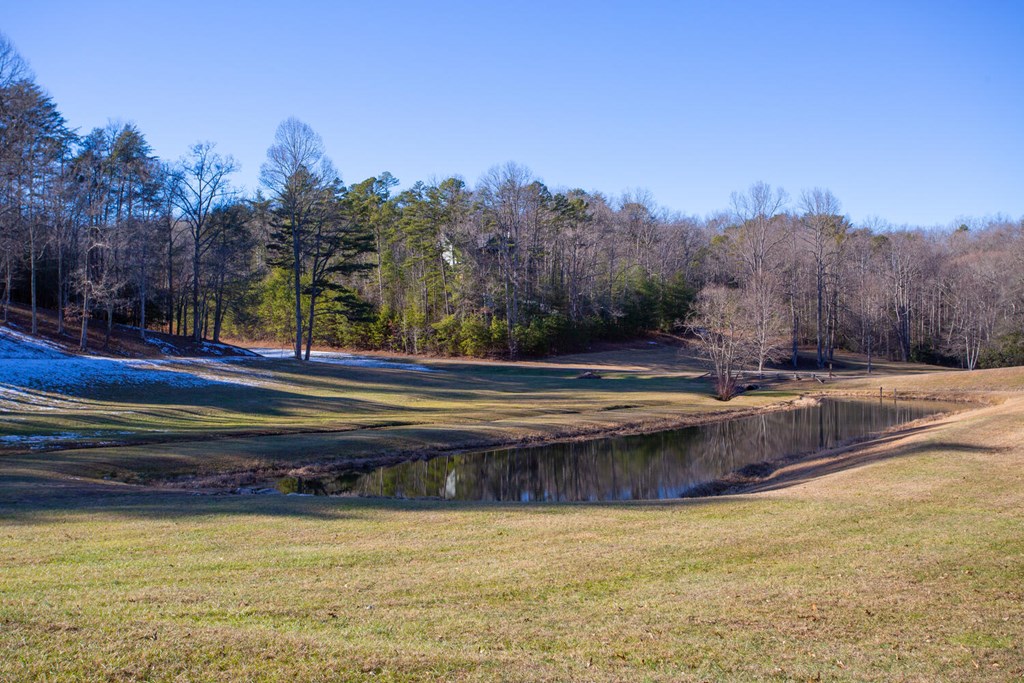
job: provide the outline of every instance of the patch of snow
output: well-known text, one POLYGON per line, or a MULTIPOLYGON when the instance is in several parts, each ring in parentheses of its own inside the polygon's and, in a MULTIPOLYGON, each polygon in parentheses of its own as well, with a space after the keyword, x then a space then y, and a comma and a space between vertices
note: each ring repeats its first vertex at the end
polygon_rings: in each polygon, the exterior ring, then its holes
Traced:
MULTIPOLYGON (((274 380, 273 372, 256 370, 245 361, 255 358, 286 359, 291 357, 290 351, 279 349, 253 349, 248 356, 218 355, 214 357, 150 359, 134 359, 71 355, 50 343, 8 328, 0 328, 0 408, 36 411, 74 409, 78 392, 86 388, 153 385, 180 388, 195 388, 219 384, 262 386, 274 380)), ((311 361, 348 366, 432 372, 439 371, 419 364, 397 362, 345 353, 316 351, 311 354, 311 361)), ((149 342, 168 353, 177 354, 175 346, 157 338, 149 338, 149 342)), ((213 353, 225 352, 238 353, 229 346, 205 343, 204 350, 213 353)))
POLYGON ((216 345, 205 342, 204 341, 201 345, 202 350, 207 353, 210 353, 214 355, 223 355, 225 348, 221 345, 216 345))
MULTIPOLYGON (((201 350, 205 353, 215 357, 222 357, 231 358, 244 357, 257 358, 259 355, 252 352, 238 347, 235 347, 225 344, 202 341, 200 345, 201 350)), ((182 356, 183 354, 181 349, 173 343, 159 337, 153 336, 147 336, 146 343, 157 347, 163 355, 176 356, 182 356)))
POLYGON ((259 355, 250 350, 225 344, 202 341, 201 346, 203 351, 218 356, 227 355, 235 357, 241 357, 258 358, 259 355))
POLYGON ((34 360, 64 358, 69 357, 55 344, 17 331, 8 327, 0 327, 0 360, 34 360))
POLYGON ((0 361, 0 387, 23 391, 27 390, 64 392, 69 389, 86 386, 149 384, 153 383, 181 387, 200 386, 209 382, 187 373, 161 369, 136 360, 98 357, 68 357, 50 360, 36 360, 20 359, 16 361, 0 361))
MULTIPOLYGON (((338 365, 387 369, 398 369, 432 373, 439 370, 419 364, 396 362, 342 352, 311 351, 309 360, 324 363, 338 365)), ((266 348, 251 348, 250 350, 265 358, 274 359, 293 359, 295 353, 290 349, 266 348)))
POLYGON ((240 495, 282 495, 280 491, 274 488, 262 487, 239 487, 233 492, 240 495))
POLYGON ((159 385, 184 388, 193 388, 218 384, 235 384, 252 385, 260 383, 251 374, 227 369, 223 358, 206 361, 218 364, 217 372, 211 372, 213 366, 204 364, 204 359, 191 359, 187 361, 129 359, 71 355, 46 342, 7 328, 0 328, 0 407, 37 410, 51 410, 68 407, 68 398, 81 388, 121 385, 159 385))
MULTIPOLYGON (((118 441, 92 441, 93 438, 105 435, 103 431, 94 431, 89 433, 63 432, 45 435, 12 435, 0 436, 0 447, 10 446, 21 447, 27 447, 34 450, 39 450, 60 442, 89 440, 90 444, 97 446, 118 445, 118 441)), ((119 434, 125 434, 129 432, 115 432, 119 434)))
POLYGON ((160 352, 166 355, 178 356, 180 354, 177 348, 172 344, 156 337, 146 337, 146 343, 157 347, 160 352))
POLYGON ((14 435, 0 436, 0 444, 8 445, 9 444, 32 444, 54 440, 58 440, 81 439, 83 435, 78 433, 68 432, 42 436, 43 435, 14 435))

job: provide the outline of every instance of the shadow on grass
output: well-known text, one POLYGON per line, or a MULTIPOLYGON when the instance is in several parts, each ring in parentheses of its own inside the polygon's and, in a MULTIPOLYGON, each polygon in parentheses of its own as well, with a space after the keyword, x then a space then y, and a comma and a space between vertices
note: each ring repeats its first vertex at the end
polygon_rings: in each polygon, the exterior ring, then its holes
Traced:
POLYGON ((932 424, 903 430, 894 434, 872 439, 851 447, 807 455, 793 462, 778 463, 774 471, 766 468, 759 473, 767 478, 761 481, 751 483, 732 490, 741 493, 750 493, 783 489, 870 464, 931 453, 966 454, 991 454, 1009 451, 1009 447, 1001 448, 951 441, 939 441, 884 448, 888 445, 912 434, 929 432, 935 428, 932 424))
POLYGON ((704 498, 599 502, 537 502, 451 501, 362 497, 326 497, 322 496, 201 494, 140 488, 124 485, 108 485, 104 482, 57 481, 43 477, 21 476, 0 476, 0 524, 24 525, 47 524, 70 515, 99 515, 130 519, 148 519, 159 520, 226 516, 241 517, 289 517, 318 520, 359 519, 374 511, 407 512, 435 511, 464 512, 492 511, 502 513, 533 512, 556 513, 587 507, 634 509, 718 505, 729 503, 725 498, 704 498))
MULTIPOLYGON (((148 383, 120 383, 99 379, 55 391, 43 390, 13 379, 1 381, 0 385, 16 390, 20 402, 27 406, 53 404, 59 408, 89 407, 87 401, 98 401, 115 407, 121 404, 141 412, 156 414, 163 410, 190 411, 199 416, 207 409, 222 411, 225 416, 238 415, 266 418, 287 417, 303 412, 361 415, 398 408, 411 413, 426 412, 433 409, 409 404, 418 400, 455 403, 544 391, 557 394, 574 392, 581 388, 573 379, 574 373, 556 369, 524 371, 474 367, 434 374, 399 369, 363 368, 291 361, 253 361, 199 369, 225 379, 194 387, 179 387, 156 381, 148 383), (260 378, 260 373, 272 373, 265 378, 268 387, 232 381, 232 375, 260 378), (370 394, 364 398, 352 397, 353 393, 370 394)), ((670 382, 654 386, 617 380, 615 388, 619 391, 677 388, 670 382)), ((26 417, 30 423, 34 416, 29 411, 26 417)))

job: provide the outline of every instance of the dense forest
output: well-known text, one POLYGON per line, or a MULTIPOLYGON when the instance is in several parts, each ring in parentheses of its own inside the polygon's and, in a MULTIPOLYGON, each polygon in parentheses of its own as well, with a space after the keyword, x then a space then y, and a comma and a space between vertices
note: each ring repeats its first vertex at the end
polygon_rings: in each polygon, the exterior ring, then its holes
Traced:
POLYGON ((597 340, 629 339, 654 331, 695 335, 714 362, 759 368, 794 360, 798 346, 814 346, 819 367, 825 367, 836 349, 966 367, 1024 364, 1024 221, 1002 217, 960 220, 946 229, 851 223, 830 191, 810 188, 793 196, 762 182, 736 192, 721 213, 700 218, 666 211, 642 190, 616 196, 578 189, 548 188, 523 165, 497 165, 473 185, 458 177, 407 186, 387 173, 346 185, 325 154, 323 141, 310 127, 293 118, 281 123, 261 171, 261 190, 246 197, 231 185, 237 163, 211 143, 198 143, 173 162, 158 159, 136 126, 116 123, 84 132, 73 129, 6 38, 0 37, 0 303, 5 322, 11 302, 38 308, 56 309, 62 333, 87 343, 86 326, 130 325, 215 341, 225 338, 290 341, 298 357, 315 344, 406 352, 517 358, 584 349, 597 340))

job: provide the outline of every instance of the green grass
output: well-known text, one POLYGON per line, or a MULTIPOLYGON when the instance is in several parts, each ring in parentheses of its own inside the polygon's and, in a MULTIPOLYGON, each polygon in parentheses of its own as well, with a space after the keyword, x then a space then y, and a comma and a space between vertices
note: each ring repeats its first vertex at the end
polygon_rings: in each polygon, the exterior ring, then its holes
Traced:
MULTIPOLYGON (((629 370, 617 378, 590 383, 571 379, 572 370, 465 367, 415 385, 409 375, 333 368, 279 382, 302 384, 273 404, 253 399, 254 420, 288 419, 295 429, 393 418, 413 425, 340 434, 189 440, 187 434, 246 429, 250 419, 212 399, 201 411, 210 427, 189 427, 186 401, 147 409, 185 436, 162 445, 0 456, 0 655, 0 680, 527 680, 540 681, 697 680, 1020 680, 1024 673, 1024 408, 1020 370, 886 378, 887 384, 922 393, 1002 391, 1003 403, 958 414, 903 438, 863 446, 864 463, 758 494, 699 500, 621 504, 508 505, 278 497, 201 496, 80 483, 65 476, 122 467, 187 469, 212 460, 218 467, 291 458, 288 450, 345 445, 345 454, 485 437, 554 433, 579 420, 599 426, 723 408, 686 379, 629 370), (317 398, 352 398, 357 404, 319 406, 317 398)), ((735 406, 762 406, 783 396, 753 394, 735 406)), ((857 379, 826 386, 861 390, 857 379)), ((60 431, 60 415, 39 418, 60 431)))

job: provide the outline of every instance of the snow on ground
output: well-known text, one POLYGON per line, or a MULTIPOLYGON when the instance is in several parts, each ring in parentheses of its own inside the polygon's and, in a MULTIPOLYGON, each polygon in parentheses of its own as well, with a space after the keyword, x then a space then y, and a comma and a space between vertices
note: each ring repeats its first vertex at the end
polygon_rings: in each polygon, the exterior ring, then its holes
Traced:
POLYGON ((146 337, 146 343, 157 347, 160 352, 166 355, 176 356, 180 355, 178 349, 172 344, 156 337, 146 337))
POLYGON ((184 368, 180 371, 169 365, 159 365, 154 362, 116 358, 68 356, 44 360, 28 359, 0 360, 0 386, 62 393, 66 390, 89 385, 127 385, 158 383, 181 387, 191 387, 209 384, 208 380, 198 378, 184 368))
MULTIPOLYGON (((237 357, 258 357, 258 355, 248 350, 223 344, 203 341, 201 344, 202 351, 215 357, 224 357, 228 358, 237 357)), ((155 346, 162 354, 170 356, 183 356, 182 350, 173 343, 161 338, 153 336, 147 336, 146 343, 155 346)))
MULTIPOLYGON (((252 385, 257 383, 252 376, 234 372, 211 372, 212 368, 203 367, 202 359, 176 360, 129 359, 71 355, 63 352, 56 346, 8 328, 0 328, 0 403, 9 407, 16 403, 19 408, 55 409, 60 401, 60 395, 73 394, 77 388, 117 385, 145 385, 156 384, 173 387, 192 388, 219 383, 252 385)), ((209 362, 224 365, 223 360, 213 360, 209 362)))
POLYGON ((0 331, 0 360, 43 360, 68 357, 57 345, 44 340, 32 337, 9 327, 2 327, 0 331))
POLYGON ((202 348, 204 352, 217 356, 221 356, 227 354, 233 356, 251 357, 254 358, 259 357, 259 355, 250 350, 239 347, 235 347, 223 344, 203 341, 202 348))
MULTIPOLYGON (((361 367, 410 370, 421 372, 437 372, 437 370, 419 364, 390 361, 340 352, 311 351, 309 360, 330 364, 361 367)), ((292 349, 269 348, 251 348, 250 350, 265 358, 276 359, 292 359, 294 353, 292 349)))
MULTIPOLYGON (((230 355, 198 358, 174 357, 163 359, 131 359, 73 355, 62 351, 58 346, 7 327, 0 327, 0 408, 25 410, 47 410, 66 409, 72 406, 77 390, 94 387, 156 385, 185 388, 194 388, 219 384, 260 386, 273 381, 273 372, 253 369, 246 361, 255 358, 286 359, 291 357, 291 351, 271 348, 253 349, 249 356, 230 355)), ((344 353, 318 351, 311 354, 312 361, 339 365, 432 372, 436 370, 417 364, 390 361, 344 353)), ((164 343, 153 339, 151 343, 163 349, 164 343)), ((218 350, 220 345, 206 344, 211 351, 218 350)))
POLYGON ((127 431, 110 432, 98 431, 86 432, 88 433, 65 432, 43 435, 14 435, 0 436, 0 447, 28 447, 32 449, 41 449, 51 447, 54 443, 71 441, 76 442, 88 441, 92 446, 116 444, 114 441, 98 442, 94 440, 98 437, 116 435, 127 435, 132 433, 127 431))

